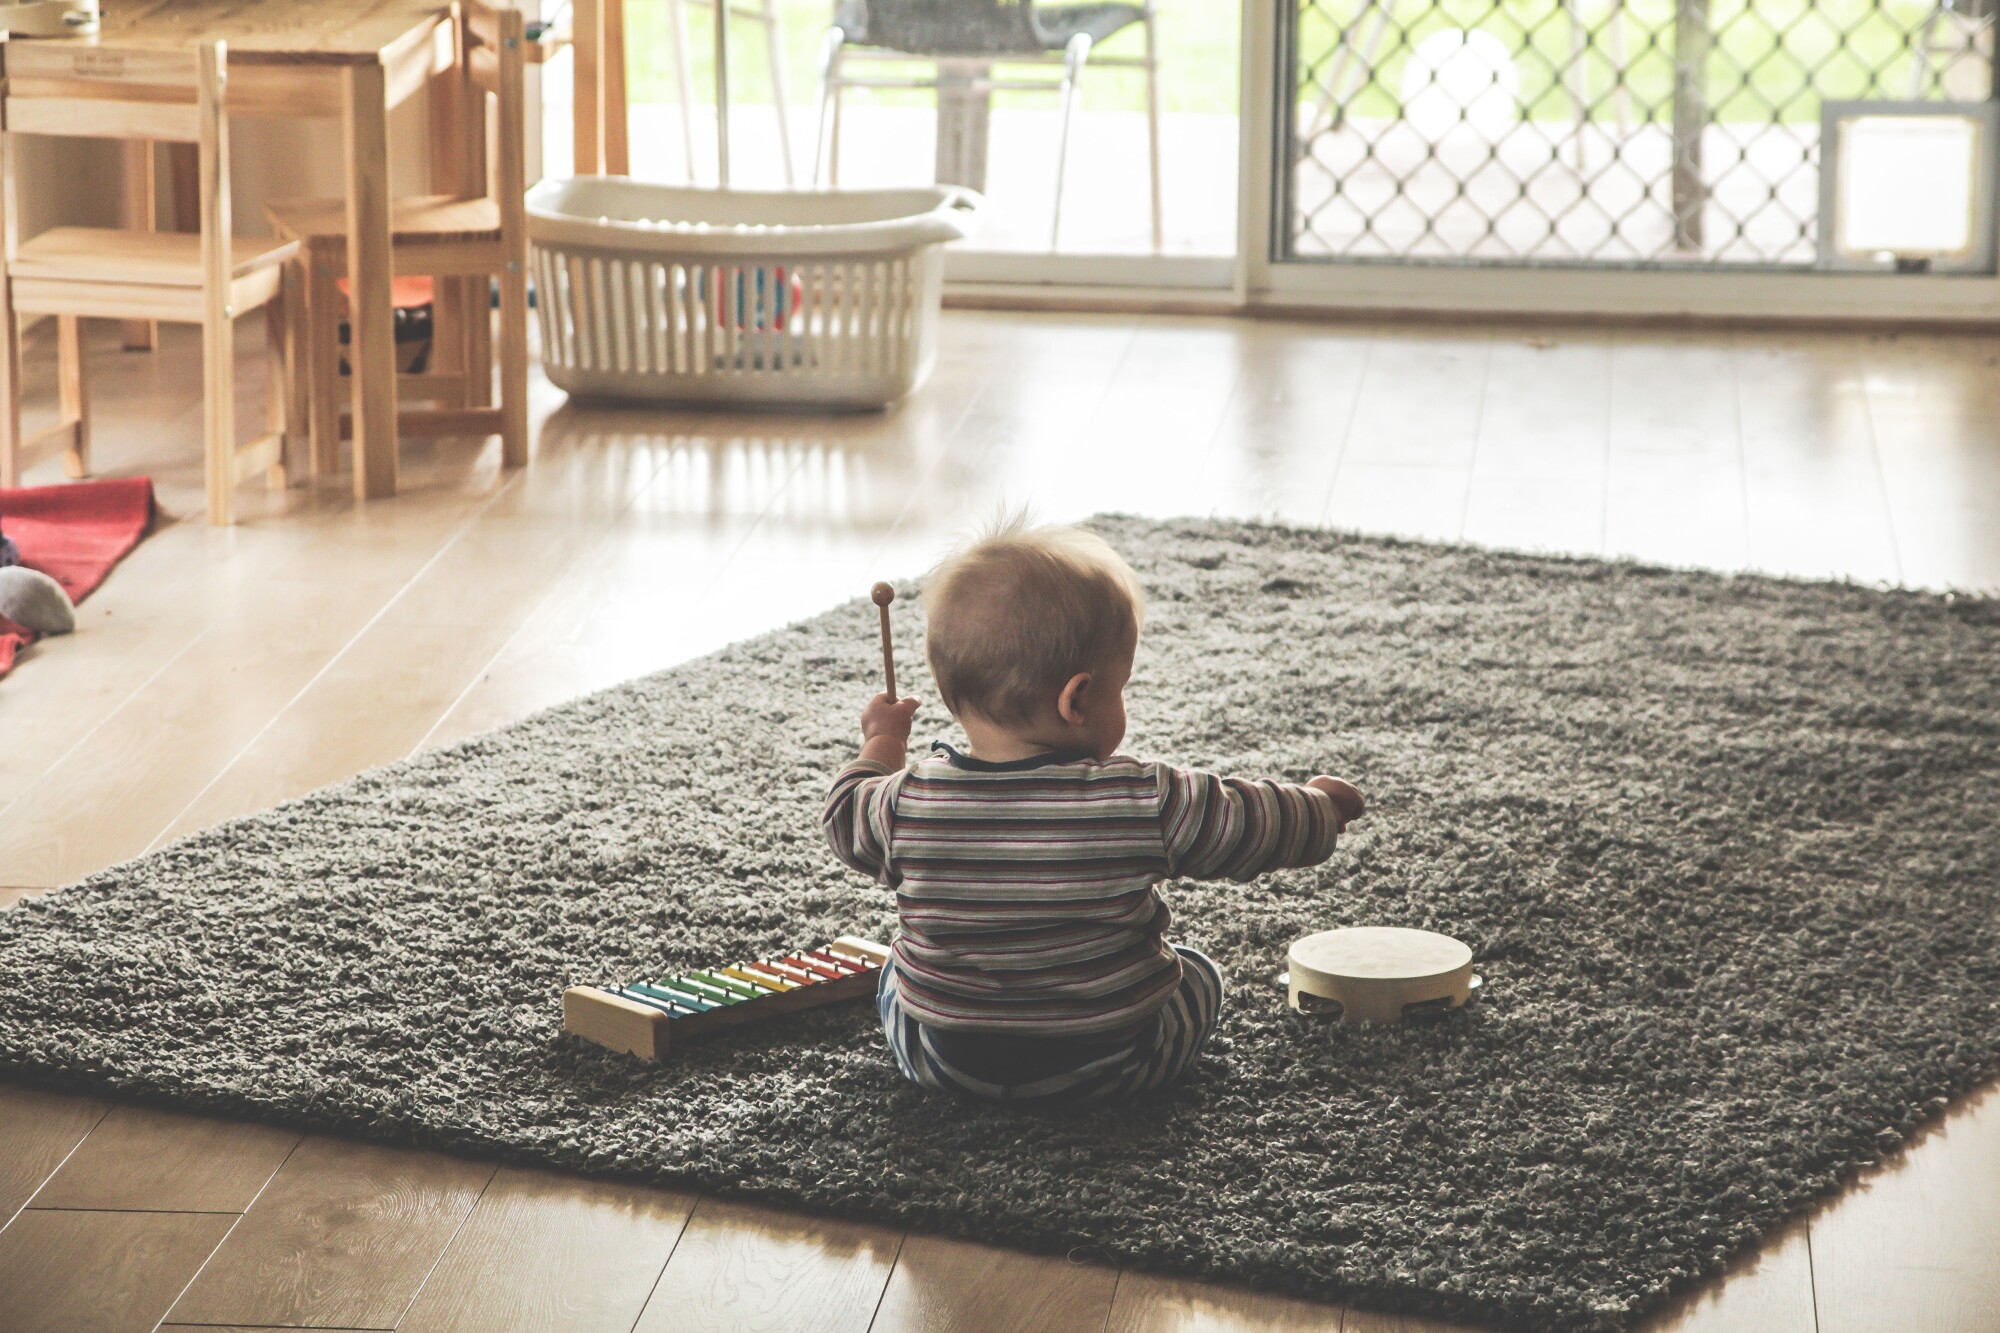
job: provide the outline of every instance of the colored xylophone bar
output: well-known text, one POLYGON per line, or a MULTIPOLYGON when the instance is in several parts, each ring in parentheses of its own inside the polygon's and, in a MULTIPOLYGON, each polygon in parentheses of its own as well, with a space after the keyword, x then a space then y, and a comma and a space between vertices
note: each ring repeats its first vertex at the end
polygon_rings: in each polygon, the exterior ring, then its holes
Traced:
POLYGON ((693 970, 655 980, 623 982, 612 986, 572 986, 563 993, 565 1030, 604 1046, 654 1060, 664 1059, 672 1044, 724 1027, 873 994, 889 949, 856 937, 842 937, 819 949, 804 950, 772 960, 693 970))

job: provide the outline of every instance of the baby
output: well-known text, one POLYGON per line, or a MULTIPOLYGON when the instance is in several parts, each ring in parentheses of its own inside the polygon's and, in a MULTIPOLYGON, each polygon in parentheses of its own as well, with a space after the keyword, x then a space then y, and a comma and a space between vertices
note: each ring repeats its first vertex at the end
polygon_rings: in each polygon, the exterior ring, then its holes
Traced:
POLYGON ((1221 776, 1118 755, 1144 607, 1134 572, 1102 538, 1078 528, 1029 529, 1017 519, 945 560, 925 585, 928 660, 940 694, 968 741, 964 752, 938 741, 916 765, 904 767, 916 699, 876 695, 862 712, 862 752, 836 776, 823 818, 828 839, 843 862, 896 890, 900 930, 877 996, 888 1041, 903 1075, 927 1089, 1020 1106, 1053 1107, 1124 1098, 1171 1084, 1190 1068, 1218 1025, 1224 981, 1216 964, 1196 950, 1166 942, 1171 915, 1155 886, 1168 877, 1248 880, 1272 870, 1321 863, 1365 804, 1353 785, 1322 775, 1302 786, 1221 776))

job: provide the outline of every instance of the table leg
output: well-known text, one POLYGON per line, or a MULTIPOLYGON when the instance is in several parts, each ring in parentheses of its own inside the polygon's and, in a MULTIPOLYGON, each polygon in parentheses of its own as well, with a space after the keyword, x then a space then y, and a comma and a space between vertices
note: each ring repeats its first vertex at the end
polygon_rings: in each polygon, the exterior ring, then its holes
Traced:
MULTIPOLYGON (((14 487, 20 484, 22 434, 21 417, 19 322, 12 300, 11 277, 4 262, 0 262, 0 487, 14 487)), ((17 246, 17 208, 11 136, 0 132, 0 256, 11 255, 17 246)))
POLYGON ((990 76, 991 63, 982 61, 940 61, 939 68, 935 178, 939 184, 954 184, 984 192, 985 186, 992 93, 975 87, 990 76))
POLYGON ((601 0, 573 0, 573 117, 574 173, 579 176, 599 174, 603 171, 602 138, 604 112, 600 83, 603 32, 601 0))
POLYGON ((347 183, 348 263, 356 495, 363 500, 393 495, 397 487, 396 363, 392 306, 392 259, 385 78, 380 63, 351 66, 346 73, 344 117, 347 183))
MULTIPOLYGON (((430 131, 429 166, 432 192, 466 199, 483 193, 481 180, 473 174, 475 163, 466 143, 470 126, 465 124, 471 98, 464 50, 467 37, 461 16, 458 63, 449 70, 432 76, 428 85, 430 131)), ((432 276, 432 330, 429 370, 434 374, 464 376, 468 373, 466 353, 466 323, 470 312, 466 284, 456 277, 432 276)), ((458 408, 467 405, 464 388, 439 396, 443 407, 458 408)))
MULTIPOLYGON (((149 140, 126 140, 121 145, 123 169, 123 193, 121 203, 121 225, 128 230, 154 231, 156 227, 156 183, 154 144, 149 140)), ((130 351, 151 351, 156 345, 156 326, 152 321, 129 320, 122 322, 122 340, 124 349, 130 351)))
POLYGON ((604 173, 612 175, 630 174, 629 151, 629 126, 626 83, 625 0, 599 0, 602 43, 599 62, 601 131, 604 173))

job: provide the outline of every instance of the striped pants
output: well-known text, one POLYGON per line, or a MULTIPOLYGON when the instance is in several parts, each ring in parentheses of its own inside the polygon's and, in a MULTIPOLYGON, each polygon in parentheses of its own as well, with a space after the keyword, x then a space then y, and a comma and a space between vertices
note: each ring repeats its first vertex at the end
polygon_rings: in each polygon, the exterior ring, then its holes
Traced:
POLYGON ((1172 1084, 1190 1068, 1219 1024, 1224 977, 1214 962, 1193 948, 1174 946, 1182 961, 1182 981, 1149 1030, 1121 1040, 1049 1038, 1048 1054, 1058 1057, 1066 1046, 1077 1049, 1077 1063, 1022 1081, 998 1082, 969 1073, 939 1049, 977 1041, 977 1037, 928 1029, 905 1012, 893 984, 894 962, 883 968, 878 988, 878 1007, 890 1048, 903 1075, 925 1089, 1028 1109, 1076 1106, 1127 1098, 1172 1084))

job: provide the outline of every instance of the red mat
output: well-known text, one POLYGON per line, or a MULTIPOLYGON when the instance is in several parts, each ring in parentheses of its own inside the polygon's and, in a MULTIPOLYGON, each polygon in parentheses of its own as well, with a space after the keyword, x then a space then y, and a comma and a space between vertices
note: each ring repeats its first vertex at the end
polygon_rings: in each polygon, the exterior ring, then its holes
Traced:
MULTIPOLYGON (((55 578, 77 603, 100 585, 118 561, 143 538, 154 512, 153 488, 149 477, 90 481, 34 488, 0 489, 0 530, 20 549, 21 563, 55 578)), ((10 670, 17 653, 37 636, 0 616, 0 677, 10 670)))

